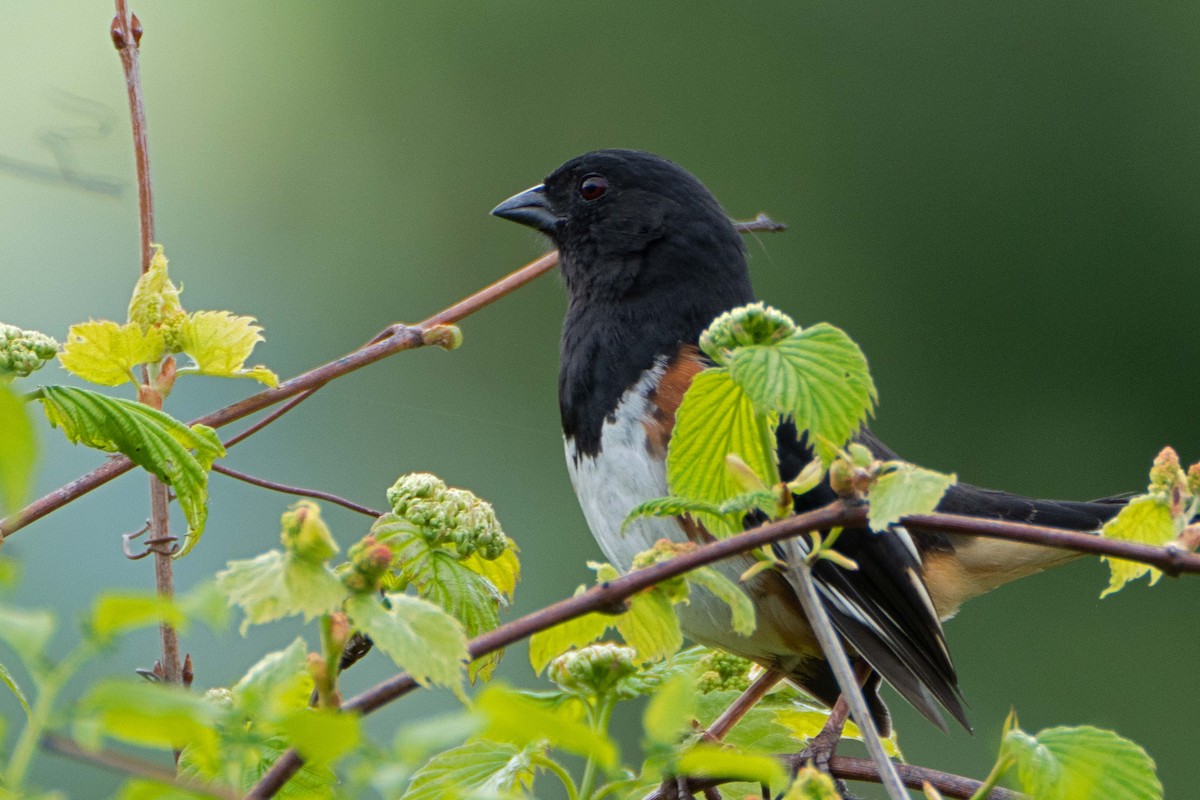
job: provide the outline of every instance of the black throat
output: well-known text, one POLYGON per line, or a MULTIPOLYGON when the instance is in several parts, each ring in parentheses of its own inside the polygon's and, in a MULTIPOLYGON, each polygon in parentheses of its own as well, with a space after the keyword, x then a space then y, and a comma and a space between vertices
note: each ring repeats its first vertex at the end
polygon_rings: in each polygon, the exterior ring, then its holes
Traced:
POLYGON ((706 242, 708 248, 697 248, 694 242, 679 242, 668 236, 651 243, 639 255, 624 254, 619 263, 574 263, 570 254, 564 254, 563 270, 571 296, 562 334, 560 353, 559 397, 564 436, 574 442, 576 458, 598 455, 604 421, 613 419, 621 396, 661 359, 671 357, 682 344, 693 343, 719 313, 754 300, 740 238, 729 226, 733 238, 706 242), (623 276, 621 291, 614 292, 612 283, 602 288, 593 280, 581 279, 580 271, 586 267, 589 279, 604 273, 623 276))

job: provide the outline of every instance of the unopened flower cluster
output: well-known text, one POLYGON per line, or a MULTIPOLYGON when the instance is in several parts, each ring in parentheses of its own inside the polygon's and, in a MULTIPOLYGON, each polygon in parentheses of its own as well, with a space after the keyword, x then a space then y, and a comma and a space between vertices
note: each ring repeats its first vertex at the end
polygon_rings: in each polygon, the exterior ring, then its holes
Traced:
POLYGON ((431 544, 453 544, 458 555, 463 558, 476 554, 487 561, 499 558, 510 546, 510 541, 503 531, 492 506, 467 490, 449 487, 437 476, 427 473, 413 473, 402 477, 387 491, 387 499, 394 513, 399 517, 412 523, 431 544))
POLYGON ((738 347, 774 344, 793 335, 798 330, 795 321, 777 309, 759 302, 727 311, 716 318, 700 336, 699 343, 702 350, 719 364, 725 364, 728 360, 728 351, 738 347))
POLYGON ((7 374, 24 377, 41 368, 45 363, 56 355, 59 345, 54 339, 37 331, 23 330, 15 326, 0 323, 0 380, 7 374))
POLYGON ((565 691, 586 696, 600 696, 614 690, 620 691, 623 683, 637 674, 636 652, 633 648, 612 643, 602 642, 564 653, 553 660, 548 669, 549 678, 565 691))
POLYGON ((745 691, 750 685, 749 675, 752 663, 748 660, 726 652, 713 651, 701 660, 700 667, 702 671, 698 680, 698 688, 704 694, 716 691, 745 691))
MULTIPOLYGON (((673 558, 696 549, 696 544, 689 542, 677 543, 664 538, 655 542, 651 549, 643 551, 635 555, 630 568, 636 571, 673 558)), ((663 590, 673 602, 682 602, 688 600, 689 592, 685 574, 666 579, 658 584, 657 588, 663 590)))

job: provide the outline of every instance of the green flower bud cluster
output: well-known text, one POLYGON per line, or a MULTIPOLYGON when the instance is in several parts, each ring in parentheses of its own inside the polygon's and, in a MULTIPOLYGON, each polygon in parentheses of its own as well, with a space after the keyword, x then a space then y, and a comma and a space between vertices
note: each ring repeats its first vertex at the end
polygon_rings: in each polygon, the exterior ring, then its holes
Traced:
POLYGON ((774 344, 795 334, 797 330, 795 322, 784 313, 763 303, 759 302, 733 309, 718 316, 700 336, 699 343, 702 350, 717 363, 723 365, 728 362, 728 351, 738 347, 774 344))
POLYGON ((59 346, 54 339, 37 331, 23 330, 14 326, 0 323, 0 378, 7 373, 20 377, 25 377, 40 368, 57 354, 59 346))
POLYGON ((475 553, 487 561, 497 559, 512 545, 503 531, 491 505, 467 490, 449 487, 438 477, 428 473, 413 473, 402 477, 387 491, 387 499, 395 514, 417 526, 423 536, 433 544, 452 543, 459 557, 465 558, 475 553))
POLYGON ((552 681, 565 691, 586 696, 601 696, 613 690, 620 691, 622 683, 637 674, 636 652, 633 648, 612 643, 601 642, 562 654, 552 661, 548 670, 548 675, 552 681))
POLYGON ((368 535, 349 549, 349 562, 346 569, 339 568, 344 586, 357 593, 367 593, 376 591, 389 573, 394 555, 391 549, 385 544, 379 543, 373 535, 368 535))
MULTIPOLYGON (((690 542, 676 543, 664 538, 657 540, 651 549, 638 553, 634 558, 631 565, 632 570, 642 569, 671 559, 677 556, 694 550, 696 545, 690 542)), ((673 602, 683 602, 688 599, 689 591, 686 581, 686 576, 680 575, 658 584, 657 588, 662 589, 673 602)))
POLYGON ((321 519, 319 506, 311 501, 303 500, 294 504, 281 518, 281 542, 287 551, 304 560, 316 563, 323 563, 337 553, 339 549, 326 523, 321 519))
POLYGON ((713 650, 700 661, 701 673, 698 680, 698 688, 704 695, 716 691, 745 691, 750 685, 749 673, 752 666, 751 661, 726 652, 713 650))

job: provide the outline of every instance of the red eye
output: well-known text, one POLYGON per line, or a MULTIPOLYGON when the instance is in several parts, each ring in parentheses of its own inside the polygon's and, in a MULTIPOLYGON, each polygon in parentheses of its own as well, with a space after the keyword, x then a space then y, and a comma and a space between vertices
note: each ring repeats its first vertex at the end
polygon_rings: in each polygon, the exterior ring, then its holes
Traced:
POLYGON ((581 182, 579 188, 579 194, 583 200, 591 202, 598 199, 606 193, 608 186, 608 181, 602 176, 597 174, 593 174, 585 177, 581 182))

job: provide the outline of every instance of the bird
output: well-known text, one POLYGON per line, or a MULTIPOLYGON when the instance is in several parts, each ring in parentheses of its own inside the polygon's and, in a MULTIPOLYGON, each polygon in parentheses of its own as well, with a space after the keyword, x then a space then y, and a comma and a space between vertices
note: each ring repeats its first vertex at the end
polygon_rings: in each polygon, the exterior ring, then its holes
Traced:
MULTIPOLYGON (((557 249, 568 302, 561 335, 558 391, 567 468, 584 517, 605 557, 626 571, 637 554, 660 540, 703 542, 712 536, 690 518, 643 518, 622 526, 630 510, 644 501, 668 495, 666 456, 677 410, 693 377, 712 364, 697 346, 700 333, 721 313, 756 301, 742 237, 713 194, 691 173, 664 157, 636 150, 602 149, 571 158, 536 185, 498 204, 490 214, 540 231, 557 249)), ((863 687, 876 728, 887 734, 892 722, 878 689, 884 680, 936 726, 947 729, 942 710, 970 731, 962 694, 942 625, 967 600, 1016 579, 1071 560, 1076 554, 1041 546, 894 526, 888 534, 857 528, 843 531, 835 548, 859 565, 854 571, 820 558, 812 569, 818 593, 856 667, 868 675, 863 687)), ((697 643, 732 652, 779 672, 818 700, 832 707, 841 692, 786 574, 763 570, 741 585, 754 603, 758 627, 748 637, 734 633, 727 605, 697 586, 678 611, 682 630, 697 643)), ((939 502, 938 511, 1094 532, 1121 510, 1124 496, 1085 502, 1041 500, 956 482, 939 502)), ((781 478, 791 481, 814 456, 804 435, 787 419, 777 427, 776 442, 781 478)), ((793 502, 797 513, 819 508, 837 499, 828 478, 793 502)), ((900 458, 864 425, 853 438, 879 460, 900 458)), ((720 568, 735 581, 755 561, 748 554, 725 562, 720 568)))

